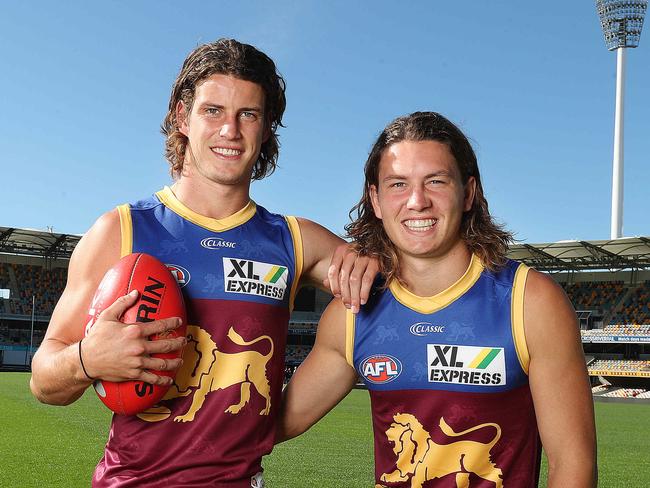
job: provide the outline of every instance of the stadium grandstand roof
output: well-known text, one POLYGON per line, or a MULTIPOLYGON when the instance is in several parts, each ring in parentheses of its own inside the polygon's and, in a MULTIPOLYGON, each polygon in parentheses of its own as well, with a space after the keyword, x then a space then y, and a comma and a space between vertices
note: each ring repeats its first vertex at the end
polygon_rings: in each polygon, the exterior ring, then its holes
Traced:
POLYGON ((23 255, 57 259, 58 258, 69 259, 75 247, 81 238, 81 235, 67 234, 62 234, 44 231, 6 227, 0 227, 0 253, 23 255))
POLYGON ((537 244, 517 244, 510 247, 508 257, 525 263, 540 271, 573 271, 598 270, 650 269, 650 237, 634 237, 632 238, 620 238, 611 240, 583 241, 576 240, 537 244))
MULTIPOLYGON (((609 240, 587 241, 575 240, 536 244, 519 243, 510 247, 508 257, 525 263, 541 271, 621 270, 626 269, 650 269, 650 237, 634 237, 609 240)), ((52 232, 27 229, 0 227, 0 253, 68 259, 82 235, 52 233, 52 232)))

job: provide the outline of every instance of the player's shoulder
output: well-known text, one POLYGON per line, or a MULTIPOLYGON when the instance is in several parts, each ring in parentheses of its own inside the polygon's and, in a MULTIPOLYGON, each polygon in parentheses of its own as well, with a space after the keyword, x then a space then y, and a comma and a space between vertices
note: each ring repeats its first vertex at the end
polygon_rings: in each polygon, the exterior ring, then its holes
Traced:
MULTIPOLYGON (((328 261, 331 258, 337 245, 342 244, 343 241, 322 225, 309 219, 302 217, 285 217, 286 219, 294 221, 302 236, 303 241, 312 250, 317 249, 326 252, 328 261)), ((320 256, 320 253, 314 253, 316 254, 320 256)))
POLYGON ((380 272, 375 277, 369 292, 368 298, 365 304, 361 306, 358 316, 363 317, 373 314, 381 307, 393 300, 397 300, 397 299, 386 280, 386 276, 380 272))
POLYGON ((290 216, 286 216, 282 214, 272 212, 268 210, 263 206, 255 202, 252 203, 255 205, 255 213, 258 223, 261 222, 265 224, 272 225, 281 225, 286 226, 288 220, 295 219, 295 218, 290 216))
POLYGON ((323 312, 322 317, 336 319, 346 318, 345 317, 348 309, 345 306, 341 299, 334 297, 329 303, 323 312))
POLYGON ((72 255, 69 269, 71 275, 73 270, 80 270, 82 275, 90 273, 90 270, 97 270, 102 269, 102 273, 115 262, 119 259, 121 246, 121 227, 119 214, 117 209, 112 209, 101 215, 84 235, 76 247, 72 255))
POLYGON ((158 196, 159 191, 154 194, 143 198, 142 198, 130 203, 126 204, 132 210, 148 210, 164 204, 158 196))
POLYGON ((560 334, 572 334, 576 319, 575 312, 571 303, 561 286, 547 274, 531 269, 528 273, 526 281, 524 299, 524 320, 527 338, 546 334, 564 337, 560 334))
POLYGON ((553 302, 559 299, 565 299, 566 295, 562 287, 549 275, 530 268, 527 274, 525 294, 527 298, 533 299, 536 301, 549 302, 549 301, 553 302))
POLYGON ((344 347, 344 341, 340 341, 340 337, 345 335, 345 328, 348 321, 353 320, 350 310, 346 308, 341 299, 335 297, 328 305, 321 316, 318 326, 318 333, 320 338, 330 338, 332 343, 344 347))
POLYGON ((517 273, 526 272, 528 271, 528 267, 524 264, 511 259, 505 259, 505 261, 499 266, 492 269, 488 268, 481 260, 480 265, 483 269, 481 274, 494 282, 494 283, 508 287, 510 287, 514 281, 517 273))
POLYGON ((113 208, 100 216, 94 223, 88 231, 83 237, 81 241, 100 241, 107 240, 109 241, 115 238, 120 239, 120 218, 118 208, 113 208))
POLYGON ((162 204, 155 194, 148 197, 138 200, 132 203, 125 203, 117 206, 107 211, 98 218, 81 240, 80 244, 83 248, 92 244, 103 245, 111 249, 120 249, 122 229, 124 214, 136 210, 146 210, 162 204))
POLYGON ((579 342, 579 330, 576 316, 573 306, 560 285, 549 275, 530 269, 526 282, 523 308, 525 337, 531 359, 540 355, 547 358, 551 355, 557 356, 568 348, 576 346, 579 342))

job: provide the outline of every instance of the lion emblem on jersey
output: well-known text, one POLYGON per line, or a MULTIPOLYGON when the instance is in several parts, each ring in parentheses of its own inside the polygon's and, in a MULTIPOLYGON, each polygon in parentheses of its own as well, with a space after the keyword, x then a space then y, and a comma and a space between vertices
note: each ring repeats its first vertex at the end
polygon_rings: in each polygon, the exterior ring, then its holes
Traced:
POLYGON ((410 481, 410 488, 421 488, 426 481, 454 474, 457 488, 469 488, 470 472, 495 484, 497 488, 502 488, 503 484, 502 471, 490 459, 490 451, 500 438, 501 432, 499 425, 492 423, 480 424, 458 433, 453 430, 441 416, 439 424, 441 430, 447 437, 459 437, 483 428, 491 427, 497 430, 494 438, 488 444, 469 440, 459 440, 445 444, 437 444, 431 439, 430 435, 413 415, 399 413, 393 416, 394 421, 386 432, 387 439, 393 444, 393 450, 397 457, 396 470, 381 476, 381 481, 392 483, 410 481))
POLYGON ((462 340, 475 339, 474 327, 466 325, 457 322, 453 322, 447 326, 450 334, 449 338, 453 341, 462 340))
POLYGON ((187 253, 188 250, 183 240, 160 240, 161 250, 161 255, 166 256, 175 253, 181 253, 179 252, 187 253))
POLYGON ((397 331, 397 327, 393 325, 394 326, 388 326, 380 325, 375 329, 376 336, 376 340, 375 338, 374 344, 383 344, 386 340, 391 341, 396 340, 400 340, 397 331))
MULTIPOLYGON (((273 355, 274 345, 271 337, 265 334, 246 342, 231 326, 227 335, 228 339, 239 346, 250 346, 262 341, 267 341, 270 347, 267 355, 253 350, 249 350, 233 353, 220 351, 208 332, 198 326, 188 326, 187 331, 188 343, 183 355, 183 364, 176 377, 175 381, 162 401, 192 395, 192 402, 187 412, 174 418, 175 422, 192 422, 200 410, 208 394, 240 384, 239 402, 229 406, 223 413, 238 414, 250 400, 252 386, 265 400, 265 406, 258 415, 269 415, 271 404, 270 384, 266 374, 267 363, 273 355)), ((169 414, 169 408, 157 406, 138 415, 143 421, 163 421, 169 414)))

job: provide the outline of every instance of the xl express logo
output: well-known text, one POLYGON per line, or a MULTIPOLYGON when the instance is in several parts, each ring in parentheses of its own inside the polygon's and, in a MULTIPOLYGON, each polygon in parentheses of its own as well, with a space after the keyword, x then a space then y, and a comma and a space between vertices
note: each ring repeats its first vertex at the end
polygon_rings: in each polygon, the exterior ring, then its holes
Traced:
POLYGON ((379 384, 387 383, 396 379, 402 373, 402 366, 400 361, 395 357, 388 355, 373 355, 363 360, 359 367, 361 375, 367 380, 372 383, 379 384))
POLYGON ((485 386, 500 386, 506 384, 505 352, 503 348, 468 346, 458 346, 435 344, 427 344, 428 376, 429 382, 433 382, 472 385, 485 386))
POLYGON ((224 288, 227 293, 240 293, 261 296, 278 300, 283 300, 287 286, 288 276, 288 267, 248 260, 229 258, 223 258, 224 274, 224 288))

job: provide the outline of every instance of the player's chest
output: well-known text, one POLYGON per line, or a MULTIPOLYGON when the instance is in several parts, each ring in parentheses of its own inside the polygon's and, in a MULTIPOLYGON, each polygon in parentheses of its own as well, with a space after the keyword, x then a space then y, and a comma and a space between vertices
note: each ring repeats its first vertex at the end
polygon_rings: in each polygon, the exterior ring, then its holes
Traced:
POLYGON ((354 353, 355 367, 370 389, 436 389, 459 390, 467 388, 475 391, 507 388, 509 376, 519 374, 515 370, 517 359, 512 338, 510 315, 503 307, 496 307, 492 310, 472 310, 459 304, 436 313, 420 314, 398 304, 379 309, 369 317, 360 317, 356 323, 354 353))
POLYGON ((166 264, 177 279, 187 300, 244 300, 279 306, 287 306, 294 275, 294 258, 292 249, 288 249, 282 236, 269 235, 253 229, 239 228, 228 232, 216 233, 200 229, 188 229, 176 238, 169 236, 136 247, 155 255, 166 264))

